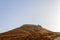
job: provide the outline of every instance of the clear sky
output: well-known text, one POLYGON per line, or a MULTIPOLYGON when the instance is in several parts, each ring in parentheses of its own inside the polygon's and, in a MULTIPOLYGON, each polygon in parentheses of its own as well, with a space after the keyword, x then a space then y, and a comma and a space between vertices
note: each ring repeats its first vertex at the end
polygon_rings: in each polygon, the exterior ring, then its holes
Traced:
POLYGON ((48 29, 54 31, 60 31, 60 0, 0 0, 0 32, 4 32, 18 27, 24 24, 39 24, 48 29))

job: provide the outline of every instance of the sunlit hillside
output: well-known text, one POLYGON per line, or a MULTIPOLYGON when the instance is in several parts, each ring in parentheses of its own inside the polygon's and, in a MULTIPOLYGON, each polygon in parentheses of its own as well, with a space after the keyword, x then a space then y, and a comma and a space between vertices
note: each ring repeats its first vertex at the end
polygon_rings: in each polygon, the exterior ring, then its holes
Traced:
POLYGON ((39 25, 27 24, 23 25, 21 27, 11 30, 7 32, 3 33, 0 34, 0 40, 49 40, 47 39, 51 40, 55 40, 53 39, 59 36, 60 36, 60 33, 58 32, 53 32, 46 29, 39 25))

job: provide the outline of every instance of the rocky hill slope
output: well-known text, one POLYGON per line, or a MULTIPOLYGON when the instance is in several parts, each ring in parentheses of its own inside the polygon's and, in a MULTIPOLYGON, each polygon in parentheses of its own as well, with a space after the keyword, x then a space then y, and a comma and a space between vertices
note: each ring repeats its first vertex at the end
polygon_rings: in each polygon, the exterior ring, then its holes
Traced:
POLYGON ((0 40, 53 40, 55 37, 60 36, 60 35, 59 31, 57 34, 57 32, 53 32, 46 29, 39 25, 26 24, 24 25, 21 26, 21 27, 11 30, 7 32, 3 33, 0 34, 0 40))

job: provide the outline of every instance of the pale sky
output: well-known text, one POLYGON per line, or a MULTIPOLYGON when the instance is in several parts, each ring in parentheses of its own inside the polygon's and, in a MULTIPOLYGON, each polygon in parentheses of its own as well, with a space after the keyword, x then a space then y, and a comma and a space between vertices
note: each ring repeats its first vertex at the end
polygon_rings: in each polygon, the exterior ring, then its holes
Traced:
POLYGON ((0 32, 5 32, 18 27, 24 24, 39 24, 43 26, 43 27, 53 31, 57 31, 58 32, 59 31, 60 33, 60 0, 0 0, 0 32))

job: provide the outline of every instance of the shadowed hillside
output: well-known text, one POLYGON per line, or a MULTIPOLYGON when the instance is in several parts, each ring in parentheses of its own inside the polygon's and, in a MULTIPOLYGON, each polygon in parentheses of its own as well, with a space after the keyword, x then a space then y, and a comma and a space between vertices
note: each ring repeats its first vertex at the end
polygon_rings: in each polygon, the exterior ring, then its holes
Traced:
POLYGON ((50 31, 46 29, 39 25, 26 24, 18 28, 11 30, 7 32, 3 33, 0 34, 0 40, 53 40, 55 37, 60 36, 60 33, 50 31))

